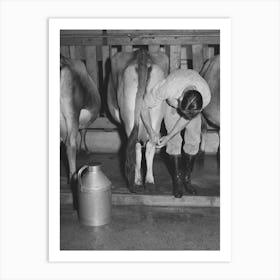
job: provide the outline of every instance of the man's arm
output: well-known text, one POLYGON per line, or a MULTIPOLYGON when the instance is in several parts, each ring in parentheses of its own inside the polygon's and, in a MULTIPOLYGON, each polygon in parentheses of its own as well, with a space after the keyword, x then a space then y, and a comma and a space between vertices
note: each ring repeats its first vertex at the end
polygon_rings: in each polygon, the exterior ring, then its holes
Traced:
POLYGON ((157 147, 160 148, 166 145, 169 140, 182 130, 188 125, 189 122, 190 121, 184 118, 182 116, 176 123, 172 129, 170 133, 165 136, 162 137, 158 142, 158 143, 157 147))
POLYGON ((153 90, 146 94, 142 104, 141 115, 142 120, 146 129, 147 129, 151 141, 157 143, 158 141, 158 136, 155 132, 152 127, 150 115, 150 110, 155 107, 161 104, 166 99, 165 95, 165 91, 161 91, 160 92, 159 87, 164 84, 165 80, 163 80, 154 87, 153 90))

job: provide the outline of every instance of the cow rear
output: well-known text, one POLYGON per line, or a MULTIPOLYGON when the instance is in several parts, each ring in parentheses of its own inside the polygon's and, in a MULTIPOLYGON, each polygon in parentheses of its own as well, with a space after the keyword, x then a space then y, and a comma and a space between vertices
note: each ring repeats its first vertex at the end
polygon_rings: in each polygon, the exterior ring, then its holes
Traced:
MULTIPOLYGON (((164 53, 149 53, 143 49, 133 53, 119 53, 113 57, 111 62, 112 68, 112 73, 109 80, 108 102, 109 109, 112 115, 117 121, 121 121, 124 125, 128 140, 126 148, 126 158, 125 171, 128 181, 130 190, 134 192, 143 186, 141 171, 141 161, 142 155, 141 144, 146 146, 146 157, 147 171, 145 183, 147 187, 155 184, 152 169, 152 164, 155 151, 155 145, 150 143, 148 133, 140 117, 141 109, 144 96, 150 92, 157 83, 161 82, 167 75, 168 69, 168 59, 164 53)), ((152 109, 150 113, 154 131, 159 132, 161 123, 163 117, 164 103, 152 109)))
POLYGON ((69 168, 69 172, 68 177, 70 182, 76 171, 76 163, 77 141, 79 130, 81 130, 81 148, 86 150, 85 135, 86 131, 89 126, 97 117, 99 113, 101 104, 100 96, 97 88, 94 82, 89 75, 83 61, 69 59, 61 56, 60 61, 60 140, 65 144, 69 168))
MULTIPOLYGON (((200 149, 203 155, 205 151, 205 141, 207 130, 207 123, 211 127, 216 128, 219 133, 220 127, 220 55, 218 55, 208 60, 207 60, 199 74, 207 81, 211 92, 211 100, 210 102, 203 111, 203 124, 202 131, 200 149)), ((219 148, 218 150, 218 157, 219 155, 219 148)))
POLYGON ((218 128, 220 127, 220 57, 221 56, 217 55, 206 62, 200 73, 201 75, 207 82, 211 91, 211 100, 210 102, 203 111, 203 113, 206 119, 210 124, 211 125, 218 128))

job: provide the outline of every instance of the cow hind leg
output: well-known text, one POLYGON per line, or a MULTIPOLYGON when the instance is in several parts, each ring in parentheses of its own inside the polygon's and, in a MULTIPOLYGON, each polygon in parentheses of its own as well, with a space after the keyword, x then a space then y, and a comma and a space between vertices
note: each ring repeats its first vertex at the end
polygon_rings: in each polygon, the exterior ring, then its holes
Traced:
POLYGON ((156 190, 153 173, 153 161, 155 153, 155 145, 148 141, 146 145, 145 157, 146 161, 147 170, 146 174, 145 183, 146 189, 150 192, 155 192, 156 190))
POLYGON ((77 141, 77 137, 79 132, 78 129, 78 123, 71 128, 69 136, 66 142, 66 151, 68 159, 69 167, 69 175, 68 179, 72 193, 73 201, 73 205, 76 210, 77 208, 78 204, 78 200, 77 193, 78 195, 77 188, 77 173, 76 156, 78 144, 77 141))
POLYGON ((219 171, 220 169, 220 131, 218 131, 219 144, 218 145, 216 159, 217 157, 217 166, 219 171))
POLYGON ((203 157, 205 153, 206 140, 207 130, 203 131, 202 130, 201 137, 200 150, 199 152, 203 157))
POLYGON ((79 119, 79 123, 80 133, 81 139, 79 149, 82 151, 86 151, 84 152, 88 153, 88 148, 86 144, 86 136, 87 130, 91 123, 95 120, 96 116, 96 114, 87 109, 82 109, 80 113, 79 119))
POLYGON ((76 177, 76 160, 77 144, 78 126, 74 125, 75 126, 71 128, 70 131, 69 135, 66 141, 66 150, 69 166, 69 179, 70 183, 74 178, 75 181, 76 177))
POLYGON ((197 161, 199 167, 202 168, 204 167, 205 157, 206 144, 207 130, 207 123, 205 118, 201 114, 201 136, 199 150, 198 154, 197 161))
POLYGON ((86 137, 87 129, 80 129, 80 135, 81 137, 79 149, 81 151, 83 151, 88 154, 89 153, 88 148, 86 144, 86 137))
POLYGON ((142 147, 140 143, 138 142, 137 142, 135 147, 136 151, 136 156, 135 173, 135 179, 134 184, 135 182, 135 188, 137 192, 141 191, 143 188, 143 183, 141 170, 142 152, 142 147))
POLYGON ((141 170, 141 164, 142 154, 141 145, 137 139, 138 137, 138 127, 139 126, 135 125, 132 130, 128 139, 128 141, 126 147, 125 171, 125 175, 127 179, 128 183, 128 187, 130 191, 134 193, 137 192, 141 192, 144 190, 142 181, 141 170))

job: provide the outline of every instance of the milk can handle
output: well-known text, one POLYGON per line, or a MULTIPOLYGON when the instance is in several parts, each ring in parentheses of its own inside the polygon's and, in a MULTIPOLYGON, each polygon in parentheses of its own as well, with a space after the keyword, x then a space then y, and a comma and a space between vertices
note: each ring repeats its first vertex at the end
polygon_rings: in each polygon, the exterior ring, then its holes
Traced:
POLYGON ((83 171, 87 168, 88 168, 88 165, 86 165, 82 167, 78 172, 78 182, 79 186, 82 186, 81 175, 83 171))

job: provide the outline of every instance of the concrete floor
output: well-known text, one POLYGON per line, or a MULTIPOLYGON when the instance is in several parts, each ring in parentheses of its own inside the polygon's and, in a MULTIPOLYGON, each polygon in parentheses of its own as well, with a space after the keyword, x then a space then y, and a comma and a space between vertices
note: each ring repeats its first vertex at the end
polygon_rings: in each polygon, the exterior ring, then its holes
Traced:
MULTIPOLYGON (((121 205, 112 205, 112 218, 110 224, 99 227, 89 227, 80 225, 76 211, 73 210, 73 205, 61 203, 60 235, 60 246, 61 250, 219 250, 220 246, 220 207, 214 207, 207 208, 175 207, 171 206, 165 207, 131 205, 127 206, 121 205)), ((98 161, 102 163, 102 170, 114 185, 112 192, 116 194, 125 194, 130 195, 122 172, 123 168, 121 157, 117 154, 79 154, 77 162, 80 167, 85 164, 89 164, 94 161, 98 161)), ((205 159, 204 165, 197 163, 193 173, 193 181, 197 186, 199 196, 215 197, 219 196, 220 188, 220 177, 215 155, 207 155, 205 159)), ((171 178, 163 155, 157 154, 154 161, 154 175, 159 195, 160 194, 171 198, 172 184, 171 178)), ((69 187, 66 182, 66 175, 64 166, 61 163, 61 193, 67 192, 71 192, 69 187)))
POLYGON ((220 221, 219 208, 183 208, 161 207, 133 206, 113 206, 111 222, 109 224, 99 227, 91 227, 80 225, 78 219, 77 212, 72 210, 72 208, 64 206, 61 210, 60 250, 65 250, 219 250, 220 246, 220 221))

